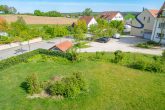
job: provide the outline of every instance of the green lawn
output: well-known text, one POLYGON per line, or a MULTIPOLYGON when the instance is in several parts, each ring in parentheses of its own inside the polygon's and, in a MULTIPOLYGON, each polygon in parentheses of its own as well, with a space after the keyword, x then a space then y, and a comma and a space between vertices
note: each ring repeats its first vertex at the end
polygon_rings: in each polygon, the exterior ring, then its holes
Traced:
POLYGON ((0 110, 165 110, 165 74, 157 74, 131 69, 126 67, 113 64, 108 62, 98 61, 82 61, 73 63, 59 60, 60 61, 54 62, 48 62, 28 63, 24 63, 17 65, 11 67, 0 72, 1 77, 0 78, 0 85, 1 89, 0 94, 0 110), (19 85, 24 81, 28 74, 36 73, 41 81, 47 80, 51 78, 56 75, 68 75, 75 71, 79 71, 83 72, 88 82, 89 88, 89 92, 85 94, 81 94, 77 97, 73 99, 53 100, 55 99, 27 99, 27 93, 19 85))

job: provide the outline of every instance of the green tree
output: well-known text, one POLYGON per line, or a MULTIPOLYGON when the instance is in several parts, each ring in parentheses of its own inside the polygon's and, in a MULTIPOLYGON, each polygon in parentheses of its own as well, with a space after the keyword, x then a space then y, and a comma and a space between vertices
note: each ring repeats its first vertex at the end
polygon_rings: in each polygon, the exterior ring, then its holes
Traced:
POLYGON ((34 15, 39 16, 43 16, 45 14, 39 10, 35 10, 34 13, 34 15))
POLYGON ((12 22, 10 27, 9 34, 12 36, 19 36, 22 30, 23 31, 28 30, 28 27, 26 23, 22 17, 18 17, 16 22, 12 22))
POLYGON ((78 27, 76 29, 75 27, 74 34, 74 38, 78 40, 83 40, 85 36, 82 29, 78 27))
POLYGON ((108 22, 107 20, 103 19, 99 19, 101 18, 97 19, 98 27, 101 28, 107 28, 109 23, 108 22))
POLYGON ((91 16, 92 12, 93 12, 91 8, 87 8, 83 11, 82 15, 83 13, 83 16, 91 16))
POLYGON ((77 25, 76 24, 75 28, 79 28, 82 29, 83 33, 86 33, 87 31, 87 25, 85 20, 78 20, 77 25))
POLYGON ((36 74, 31 74, 33 75, 29 75, 26 79, 27 88, 26 88, 28 93, 30 94, 39 93, 40 91, 40 81, 39 83, 38 78, 36 74))
POLYGON ((124 29, 124 23, 121 21, 114 20, 110 22, 109 26, 112 28, 118 29, 117 30, 118 33, 122 33, 124 29))
POLYGON ((12 7, 8 7, 7 5, 0 5, 0 11, 4 12, 6 14, 15 14, 17 12, 16 8, 12 7))
POLYGON ((135 15, 134 15, 130 13, 128 13, 125 17, 124 16, 125 20, 133 19, 131 20, 135 19, 135 15))

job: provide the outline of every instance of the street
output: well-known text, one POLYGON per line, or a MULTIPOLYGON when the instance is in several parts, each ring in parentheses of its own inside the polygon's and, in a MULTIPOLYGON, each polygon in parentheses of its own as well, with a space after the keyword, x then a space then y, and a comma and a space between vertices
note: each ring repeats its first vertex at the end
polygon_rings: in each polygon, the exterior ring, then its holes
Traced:
MULTIPOLYGON (((12 56, 16 56, 23 53, 29 52, 29 47, 28 45, 25 45, 17 47, 4 50, 0 50, 0 60, 8 58, 12 56)), ((30 51, 31 51, 41 48, 45 49, 49 49, 50 48, 56 44, 66 40, 70 40, 72 39, 62 38, 57 38, 52 40, 39 42, 31 44, 30 45, 30 51)))

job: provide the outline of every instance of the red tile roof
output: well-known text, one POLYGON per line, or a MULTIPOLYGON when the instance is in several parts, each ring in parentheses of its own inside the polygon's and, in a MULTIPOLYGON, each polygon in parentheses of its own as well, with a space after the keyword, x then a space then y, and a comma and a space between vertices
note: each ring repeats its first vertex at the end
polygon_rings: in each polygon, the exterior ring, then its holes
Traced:
POLYGON ((51 48, 50 49, 50 50, 54 48, 58 48, 60 50, 64 52, 71 48, 73 46, 72 42, 68 41, 65 41, 56 45, 51 48))
POLYGON ((82 16, 82 18, 81 16, 79 20, 85 20, 87 25, 88 25, 93 18, 93 16, 82 16))
POLYGON ((161 7, 158 13, 158 18, 160 15, 163 11, 164 8, 165 10, 165 1, 162 7, 161 7))
POLYGON ((103 12, 100 17, 101 18, 109 20, 111 20, 120 12, 114 11, 106 11, 108 12, 103 12))
POLYGON ((147 10, 155 17, 157 17, 159 10, 151 9, 152 10, 147 10))

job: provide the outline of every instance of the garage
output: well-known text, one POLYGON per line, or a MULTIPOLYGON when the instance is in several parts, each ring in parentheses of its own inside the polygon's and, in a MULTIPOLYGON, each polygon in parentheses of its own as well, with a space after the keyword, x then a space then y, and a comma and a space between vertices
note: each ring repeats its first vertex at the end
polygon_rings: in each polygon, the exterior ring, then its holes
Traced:
POLYGON ((151 40, 152 32, 153 31, 148 30, 144 30, 144 34, 143 35, 144 39, 146 39, 151 40))

